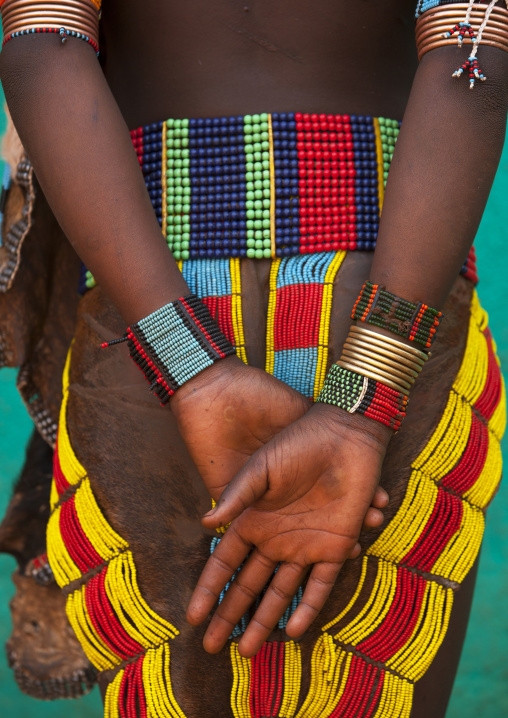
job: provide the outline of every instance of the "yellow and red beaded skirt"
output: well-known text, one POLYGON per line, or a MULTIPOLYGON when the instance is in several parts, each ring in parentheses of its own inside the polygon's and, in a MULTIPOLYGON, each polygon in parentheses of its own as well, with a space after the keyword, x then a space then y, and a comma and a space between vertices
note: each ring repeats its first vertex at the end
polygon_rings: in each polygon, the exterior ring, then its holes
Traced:
MULTIPOLYGON (((467 338, 458 372, 448 392, 444 410, 427 441, 407 468, 406 486, 396 513, 358 561, 355 590, 348 593, 346 606, 324 624, 324 617, 310 656, 304 659, 299 643, 285 640, 281 633, 250 661, 239 656, 235 635, 230 642, 230 669, 217 676, 229 683, 231 714, 237 718, 283 717, 290 718, 357 716, 364 718, 409 718, 415 682, 428 670, 445 636, 456 593, 479 553, 485 522, 484 511, 494 495, 501 477, 500 441, 505 425, 504 388, 485 313, 473 294, 467 338)), ((70 370, 67 366, 51 497, 52 513, 48 528, 48 556, 57 581, 67 595, 67 616, 92 664, 110 678, 105 701, 106 717, 193 718, 204 713, 183 710, 171 678, 189 646, 189 631, 179 610, 179 620, 169 621, 147 603, 138 581, 139 562, 126 539, 114 529, 98 499, 87 470, 78 460, 67 427, 70 370)), ((278 342, 273 332, 274 320, 287 306, 287 298, 276 282, 281 266, 276 259, 271 270, 266 353, 266 369, 278 371, 312 396, 320 390, 327 362, 327 319, 317 322, 316 366, 311 380, 278 360, 278 342)), ((227 325, 245 360, 250 352, 242 344, 241 260, 230 260, 233 301, 217 314, 224 329, 227 325)), ((343 258, 339 252, 328 267, 323 293, 334 288, 332 273, 339 268, 343 258)), ((316 316, 325 317, 327 303, 324 299, 316 316)), ((304 312, 305 303, 297 303, 295 312, 304 312)), ((228 304, 219 296, 216 303, 228 304)))
MULTIPOLYGON (((143 400, 136 395, 139 371, 129 375, 130 359, 100 355, 100 343, 121 333, 123 323, 97 287, 84 296, 74 345, 66 368, 48 528, 48 557, 57 581, 67 596, 67 615, 87 655, 107 684, 104 715, 108 718, 195 718, 210 714, 249 718, 410 718, 415 683, 426 673, 446 635, 455 595, 478 555, 485 523, 485 512, 501 478, 500 440, 505 426, 504 387, 486 317, 471 286, 477 277, 470 257, 445 310, 442 336, 455 332, 454 363, 437 339, 434 355, 414 390, 405 424, 390 447, 385 464, 398 469, 381 479, 392 497, 390 521, 363 541, 364 555, 342 571, 337 588, 319 620, 303 642, 287 641, 283 630, 298 601, 296 597, 273 637, 251 661, 240 657, 236 646, 247 617, 232 632, 228 656, 206 657, 200 646, 199 631, 185 624, 185 604, 202 565, 221 537, 191 537, 199 524, 198 489, 189 489, 189 464, 168 410, 158 408, 142 383, 143 400), (172 596, 151 584, 154 573, 173 571, 172 596), (433 412, 423 431, 414 417, 430 398, 433 412), (158 503, 165 503, 177 516, 153 525, 158 503), (437 395, 427 389, 444 377, 445 391, 437 395), (414 426, 421 442, 408 450, 414 426), (162 544, 173 558, 156 560, 162 544), (392 490, 389 477, 396 472, 401 480, 392 490), (125 477, 139 481, 135 492, 125 477), (158 478, 153 464, 165 465, 158 478), (189 698, 189 684, 200 693, 189 698), (221 691, 228 694, 225 713, 221 691)), ((340 326, 347 328, 349 312, 368 270, 353 270, 351 258, 372 257, 386 178, 399 124, 373 118, 256 115, 208 122, 167 121, 131 133, 150 194, 167 241, 192 292, 201 297, 244 362, 259 366, 312 399, 320 393, 328 367, 340 350, 340 326)), ((83 273, 82 291, 95 287, 92 276, 83 273)))

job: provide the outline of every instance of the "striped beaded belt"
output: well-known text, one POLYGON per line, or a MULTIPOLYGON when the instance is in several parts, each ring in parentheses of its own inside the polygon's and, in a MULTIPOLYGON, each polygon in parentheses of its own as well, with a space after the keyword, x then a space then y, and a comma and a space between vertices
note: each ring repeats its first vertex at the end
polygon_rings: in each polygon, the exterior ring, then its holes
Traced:
MULTIPOLYGON (((264 114, 201 119, 168 119, 130 132, 155 212, 170 249, 177 260, 242 258, 259 259, 279 258, 342 250, 371 250, 375 248, 386 181, 400 126, 399 121, 366 116, 287 113, 264 114)), ((472 251, 461 272, 473 281, 477 281, 474 252, 472 251)), ((80 284, 81 295, 96 283, 83 266, 80 284)))
POLYGON ((385 183, 399 128, 397 121, 378 118, 343 115, 319 115, 274 113, 209 119, 172 119, 135 130, 131 133, 151 198, 169 247, 177 259, 244 257, 261 259, 343 249, 374 249, 385 183))

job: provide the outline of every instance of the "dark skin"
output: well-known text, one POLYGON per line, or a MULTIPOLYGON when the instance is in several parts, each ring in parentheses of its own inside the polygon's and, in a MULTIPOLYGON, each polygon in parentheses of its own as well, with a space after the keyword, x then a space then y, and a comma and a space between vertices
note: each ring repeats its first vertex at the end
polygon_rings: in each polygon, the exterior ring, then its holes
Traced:
MULTIPOLYGON (((90 47, 74 40, 62 46, 56 37, 24 37, 8 43, 0 55, 0 73, 11 113, 49 202, 67 236, 128 324, 189 291, 162 239, 126 129, 168 117, 218 116, 272 110, 367 114, 404 119, 386 191, 379 238, 369 279, 410 300, 422 300, 439 309, 447 296, 476 233, 501 154, 508 101, 508 55, 491 47, 481 49, 482 68, 489 81, 470 93, 466 81, 451 80, 451 73, 464 61, 465 51, 447 47, 428 54, 417 69, 413 35, 414 0, 326 1, 318 4, 303 0, 259 0, 249 5, 233 0, 182 2, 142 2, 106 0, 103 16, 106 45, 105 77, 90 47)), ((233 525, 205 568, 188 610, 188 621, 198 625, 208 616, 222 588, 253 546, 249 561, 211 621, 204 640, 206 651, 217 652, 225 643, 233 625, 269 579, 277 562, 284 562, 238 646, 243 656, 255 655, 310 569, 304 599, 288 625, 287 634, 297 638, 306 630, 324 604, 344 560, 355 554, 358 535, 374 498, 390 431, 377 422, 320 404, 309 409, 299 394, 262 372, 231 358, 203 372, 185 385, 170 402, 184 440, 212 496, 221 499, 216 511, 203 520, 208 529, 234 519, 233 525), (215 430, 208 443, 199 440, 211 425, 215 430), (241 414, 242 422, 223 420, 241 414), (218 446, 224 449, 212 466, 218 446)))

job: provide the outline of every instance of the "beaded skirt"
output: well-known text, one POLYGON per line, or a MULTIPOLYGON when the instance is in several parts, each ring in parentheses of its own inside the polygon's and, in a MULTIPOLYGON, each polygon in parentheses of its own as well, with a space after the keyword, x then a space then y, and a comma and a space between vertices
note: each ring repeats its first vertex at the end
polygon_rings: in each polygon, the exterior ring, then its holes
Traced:
MULTIPOLYGON (((67 615, 86 653, 107 686, 105 709, 106 718, 194 718, 210 714, 240 718, 410 718, 415 684, 430 667, 446 635, 459 588, 478 555, 485 523, 484 511, 496 491, 501 475, 500 439, 505 426, 504 389, 486 316, 468 282, 459 277, 445 315, 462 337, 454 365, 437 339, 434 354, 414 392, 406 421, 390 447, 381 483, 392 497, 388 524, 362 541, 364 555, 344 568, 335 590, 317 623, 301 642, 287 641, 283 630, 300 596, 296 597, 272 638, 254 659, 246 660, 237 653, 237 637, 245 628, 247 617, 234 629, 228 650, 211 658, 199 647, 203 629, 191 629, 184 620, 187 592, 221 536, 204 536, 198 518, 208 506, 183 450, 169 410, 158 407, 126 353, 100 352, 100 341, 117 336, 123 324, 98 288, 84 296, 72 358, 66 370, 48 530, 48 556, 57 580, 67 595, 67 615), (421 443, 409 451, 408 444, 416 433, 421 443), (196 675, 201 689, 195 696, 196 675)), ((335 333, 343 286, 352 283, 345 270, 349 254, 342 251, 254 262, 230 259, 180 261, 180 265, 191 290, 201 296, 244 361, 261 365, 311 398, 320 392, 329 363, 336 359, 340 340, 335 333)))
MULTIPOLYGON (((198 517, 209 507, 199 479, 183 449, 170 412, 157 406, 126 355, 99 352, 100 342, 120 335, 124 325, 99 288, 84 297, 72 357, 66 368, 48 531, 48 556, 57 580, 67 596, 67 613, 85 651, 106 685, 105 718, 192 718, 209 714, 242 718, 410 718, 415 684, 430 667, 447 632, 456 593, 478 555, 485 522, 484 511, 495 493, 501 476, 500 440, 505 426, 504 387, 486 317, 469 283, 459 278, 445 314, 461 338, 452 362, 438 339, 434 354, 411 399, 418 408, 418 422, 411 413, 388 451, 382 483, 392 496, 390 522, 363 541, 364 555, 343 569, 336 588, 317 623, 300 643, 286 640, 283 631, 302 594, 296 596, 273 637, 251 661, 239 656, 236 639, 244 631, 248 616, 233 630, 229 650, 211 658, 199 648, 203 628, 189 629, 184 617, 187 594, 180 587, 193 585, 202 566, 222 537, 204 535, 198 517), (144 489, 133 504, 131 491, 115 493, 128 477, 143 477, 144 489), (188 694, 190 663, 200 680, 199 696, 188 694), (130 451, 142 425, 144 434, 139 450, 130 451), (421 437, 417 449, 407 449, 413 433, 421 437), (179 519, 166 524, 173 511, 179 519), (156 496, 149 509, 143 503, 156 496)), ((400 123, 379 118, 327 115, 269 114, 217 119, 169 120, 133 131, 132 138, 159 223, 191 291, 200 296, 243 361, 260 367, 314 400, 321 390, 329 365, 337 359, 351 307, 366 274, 363 267, 351 273, 350 258, 363 261, 375 245, 384 188, 400 123)), ((461 274, 475 283, 474 254, 470 254, 461 274)), ((83 271, 82 292, 94 286, 93 276, 83 271)))

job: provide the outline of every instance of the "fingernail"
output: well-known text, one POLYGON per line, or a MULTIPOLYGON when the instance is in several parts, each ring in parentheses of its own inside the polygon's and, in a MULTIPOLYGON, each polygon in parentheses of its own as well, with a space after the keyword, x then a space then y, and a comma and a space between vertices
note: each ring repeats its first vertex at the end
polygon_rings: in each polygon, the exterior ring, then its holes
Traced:
POLYGON ((216 507, 213 508, 205 514, 204 514, 203 518, 206 518, 211 516, 215 513, 216 509, 216 507))

